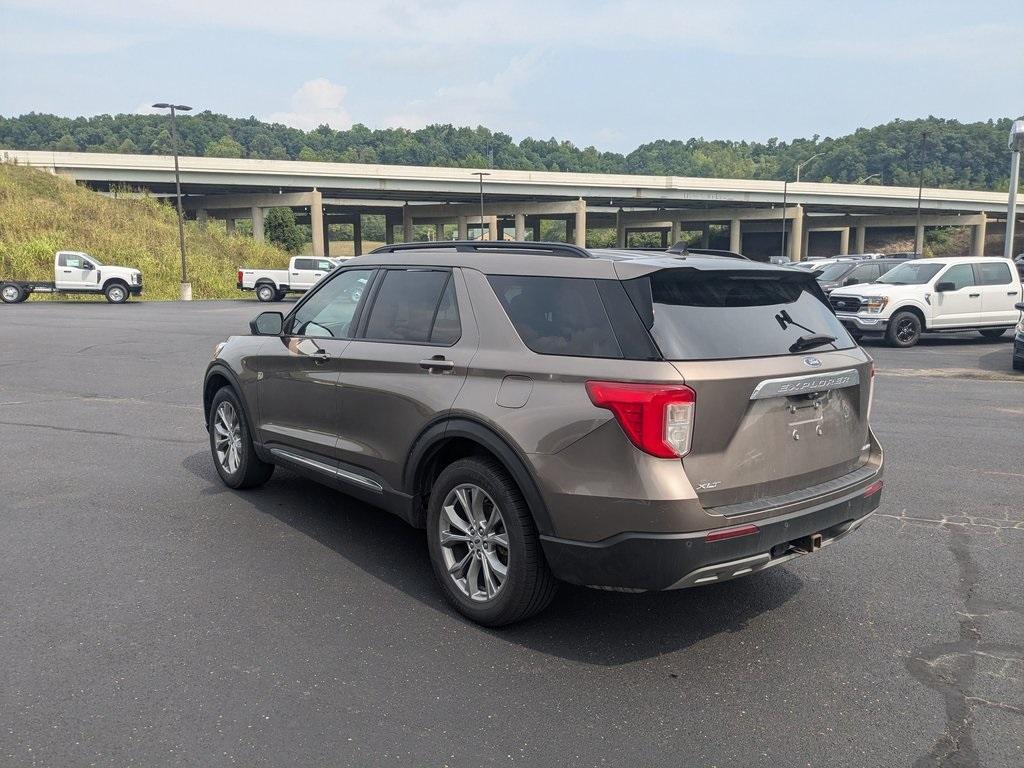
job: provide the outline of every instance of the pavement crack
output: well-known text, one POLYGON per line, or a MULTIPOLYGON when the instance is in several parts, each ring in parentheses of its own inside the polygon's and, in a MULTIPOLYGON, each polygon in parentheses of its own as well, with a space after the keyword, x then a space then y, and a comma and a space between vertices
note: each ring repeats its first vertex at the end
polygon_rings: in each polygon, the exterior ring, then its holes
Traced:
POLYGON ((185 439, 165 437, 160 437, 149 435, 137 435, 121 432, 65 427, 36 423, 8 421, 0 421, 0 425, 15 426, 87 435, 97 435, 117 437, 176 444, 193 444, 205 442, 197 439, 185 439))

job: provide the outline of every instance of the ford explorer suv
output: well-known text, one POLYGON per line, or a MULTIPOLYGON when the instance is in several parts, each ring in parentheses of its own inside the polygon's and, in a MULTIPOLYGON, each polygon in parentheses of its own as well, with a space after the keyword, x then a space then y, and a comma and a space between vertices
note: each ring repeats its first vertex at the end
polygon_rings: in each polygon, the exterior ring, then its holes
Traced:
POLYGON ((1009 259, 987 257, 908 260, 887 272, 872 284, 837 289, 828 296, 839 319, 855 336, 882 335, 893 347, 915 346, 924 332, 953 332, 976 330, 986 338, 997 339, 1017 323, 1018 315, 1015 304, 1021 301, 1021 280, 1009 259))
POLYGON ((251 334, 232 337, 218 346, 204 378, 203 405, 213 462, 224 484, 238 490, 266 483, 277 465, 329 485, 426 530, 427 554, 444 597, 468 618, 491 627, 520 620, 546 607, 559 580, 609 590, 638 592, 696 587, 760 572, 830 545, 859 527, 880 503, 883 454, 869 426, 874 364, 836 318, 811 273, 723 256, 590 250, 562 244, 475 241, 394 245, 350 260, 315 285, 288 313, 263 312, 250 323, 251 334))

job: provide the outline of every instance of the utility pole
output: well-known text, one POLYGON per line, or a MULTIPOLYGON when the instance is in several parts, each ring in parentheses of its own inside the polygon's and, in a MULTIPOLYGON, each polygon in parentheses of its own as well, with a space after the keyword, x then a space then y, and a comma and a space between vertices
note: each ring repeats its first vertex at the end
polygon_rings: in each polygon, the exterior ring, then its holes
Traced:
POLYGON ((1016 208, 1016 199, 1019 182, 1020 156, 1021 152, 1024 147, 1024 119, 1017 119, 1012 126, 1008 145, 1011 152, 1011 167, 1004 252, 1004 258, 1013 258, 1013 249, 1015 230, 1016 208))
POLYGON ((917 202, 916 224, 915 231, 915 250, 917 257, 922 257, 924 248, 924 239, 923 230, 921 222, 921 212, 923 188, 923 173, 925 152, 927 135, 927 131, 922 131, 919 155, 919 186, 917 202), (920 242, 918 242, 917 237, 920 232, 920 242))
POLYGON ((477 176, 479 180, 480 221, 481 231, 480 239, 482 240, 486 239, 484 236, 484 201, 483 178, 492 174, 487 172, 479 171, 472 174, 477 176))
POLYGON ((179 159, 179 141, 176 126, 176 111, 186 112, 191 110, 191 106, 169 103, 159 103, 151 105, 157 109, 170 109, 171 132, 173 147, 175 181, 181 267, 180 300, 185 301, 192 301, 191 285, 188 281, 184 232, 184 223, 180 182, 179 159))

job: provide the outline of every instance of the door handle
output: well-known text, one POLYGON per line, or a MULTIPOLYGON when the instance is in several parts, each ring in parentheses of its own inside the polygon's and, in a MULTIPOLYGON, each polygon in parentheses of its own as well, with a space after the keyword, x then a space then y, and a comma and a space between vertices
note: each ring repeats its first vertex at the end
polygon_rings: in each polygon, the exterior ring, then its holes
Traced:
POLYGON ((316 365, 321 365, 326 362, 330 360, 330 355, 325 349, 319 349, 311 355, 311 357, 316 365))
POLYGON ((66 274, 70 274, 71 272, 71 270, 64 270, 62 271, 66 274))
POLYGON ((980 293, 972 293, 968 295, 972 298, 979 297, 980 297, 980 293))
POLYGON ((1015 291, 1008 291, 1007 294, 1009 296, 1017 296, 1019 292, 1015 291))
POLYGON ((454 361, 446 360, 441 354, 428 359, 419 361, 420 367, 431 372, 440 373, 450 372, 454 369, 455 365, 454 361))

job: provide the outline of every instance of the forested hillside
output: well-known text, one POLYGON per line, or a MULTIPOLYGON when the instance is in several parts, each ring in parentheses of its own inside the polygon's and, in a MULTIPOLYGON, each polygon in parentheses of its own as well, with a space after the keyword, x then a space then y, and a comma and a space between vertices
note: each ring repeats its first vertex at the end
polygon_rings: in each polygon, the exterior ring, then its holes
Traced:
MULTIPOLYGON (((802 169, 802 180, 854 182, 876 174, 869 183, 916 185, 923 154, 925 185, 999 190, 1008 188, 1007 138, 1011 122, 1009 118, 970 123, 934 118, 893 122, 838 137, 759 142, 688 139, 663 139, 641 146, 626 155, 575 146, 568 141, 525 139, 516 143, 509 135, 483 128, 431 125, 420 130, 392 129, 373 130, 358 124, 345 131, 323 126, 308 132, 276 124, 203 112, 178 118, 184 154, 190 155, 514 169, 769 179, 793 178, 796 164, 820 152, 825 153, 802 169), (922 154, 921 132, 928 134, 922 154)), ((0 117, 0 148, 164 154, 172 148, 165 115, 124 115, 69 118, 33 113, 15 117, 0 117)))

